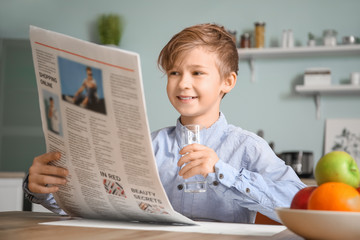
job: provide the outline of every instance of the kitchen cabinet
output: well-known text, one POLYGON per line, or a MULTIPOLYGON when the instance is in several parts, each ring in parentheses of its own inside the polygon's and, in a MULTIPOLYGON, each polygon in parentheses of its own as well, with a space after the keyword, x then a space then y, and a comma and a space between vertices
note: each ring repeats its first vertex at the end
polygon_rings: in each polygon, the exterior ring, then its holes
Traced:
MULTIPOLYGON (((1 195, 0 202, 0 211, 23 211, 24 207, 24 195, 22 187, 23 180, 26 175, 24 172, 0 172, 0 191, 1 195)), ((33 212, 51 212, 39 204, 32 204, 31 208, 33 212)))
POLYGON ((0 203, 0 211, 22 211, 23 209, 23 199, 24 201, 22 186, 23 178, 25 177, 25 173, 21 172, 0 172, 0 190, 1 194, 0 203))

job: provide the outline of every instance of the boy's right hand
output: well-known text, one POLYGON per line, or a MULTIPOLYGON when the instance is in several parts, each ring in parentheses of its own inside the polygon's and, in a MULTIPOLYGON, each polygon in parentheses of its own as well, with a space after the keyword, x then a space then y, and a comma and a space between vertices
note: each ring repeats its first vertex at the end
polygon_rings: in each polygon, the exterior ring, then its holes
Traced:
POLYGON ((52 161, 60 160, 61 154, 58 152, 49 152, 34 158, 33 163, 29 170, 28 184, 28 188, 31 192, 36 193, 53 193, 58 191, 59 189, 58 185, 65 185, 67 182, 66 177, 69 173, 68 170, 60 167, 53 166, 48 164, 52 161))

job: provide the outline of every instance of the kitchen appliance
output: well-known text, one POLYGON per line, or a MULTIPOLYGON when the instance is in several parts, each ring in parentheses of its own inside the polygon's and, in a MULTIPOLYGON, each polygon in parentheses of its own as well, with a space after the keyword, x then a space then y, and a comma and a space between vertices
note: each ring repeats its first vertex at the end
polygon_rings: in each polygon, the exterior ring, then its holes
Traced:
POLYGON ((286 165, 287 165, 291 166, 299 177, 307 178, 312 177, 313 173, 314 162, 313 159, 313 153, 308 151, 288 151, 280 154, 280 158, 284 160, 286 165))

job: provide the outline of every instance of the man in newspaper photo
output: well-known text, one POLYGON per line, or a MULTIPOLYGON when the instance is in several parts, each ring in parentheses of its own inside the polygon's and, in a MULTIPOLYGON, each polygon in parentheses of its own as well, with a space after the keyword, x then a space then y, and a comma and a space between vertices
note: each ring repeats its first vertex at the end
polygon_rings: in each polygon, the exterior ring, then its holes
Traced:
POLYGON ((74 103, 83 107, 87 107, 89 105, 93 105, 98 101, 97 92, 97 85, 95 80, 93 77, 92 71, 91 67, 86 67, 86 72, 87 76, 84 80, 81 86, 77 91, 74 96, 74 103), (84 90, 86 91, 84 95, 84 90))
MULTIPOLYGON (((223 97, 230 92, 236 86, 238 67, 238 55, 236 46, 230 34, 221 26, 214 24, 201 24, 186 28, 174 36, 161 51, 158 60, 158 64, 167 76, 167 94, 171 103, 180 115, 175 126, 160 129, 152 133, 153 149, 161 181, 173 208, 178 212, 194 220, 246 223, 254 223, 257 211, 279 222, 275 211, 276 207, 289 207, 293 197, 300 189, 305 187, 291 167, 285 165, 284 161, 278 158, 266 141, 255 134, 228 123, 224 115, 220 110, 220 105, 223 97), (189 124, 199 124, 205 127, 201 130, 202 138, 201 144, 197 143, 191 144, 184 147, 180 144, 180 131, 181 127, 189 124), (200 193, 189 193, 184 191, 183 180, 194 176, 202 176, 206 183, 208 189, 200 193)), ((58 152, 49 152, 35 158, 24 183, 24 187, 26 194, 31 201, 41 204, 51 210, 60 214, 66 214, 63 210, 59 208, 52 194, 58 191, 60 186, 67 183, 68 170, 49 165, 50 162, 59 160, 62 155, 58 152)))

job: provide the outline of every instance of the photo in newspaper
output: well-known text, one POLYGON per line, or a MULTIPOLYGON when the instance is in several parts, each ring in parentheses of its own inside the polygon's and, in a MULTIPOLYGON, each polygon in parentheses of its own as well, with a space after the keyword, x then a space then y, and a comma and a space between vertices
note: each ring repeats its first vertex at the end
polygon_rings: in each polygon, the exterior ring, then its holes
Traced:
POLYGON ((140 59, 138 54, 113 47, 98 45, 54 32, 30 26, 30 38, 37 83, 41 116, 47 151, 60 151, 61 159, 51 164, 69 169, 68 183, 53 195, 60 207, 69 215, 90 218, 185 224, 196 224, 193 221, 174 211, 167 197, 160 180, 153 151, 146 111, 141 72, 140 59))

